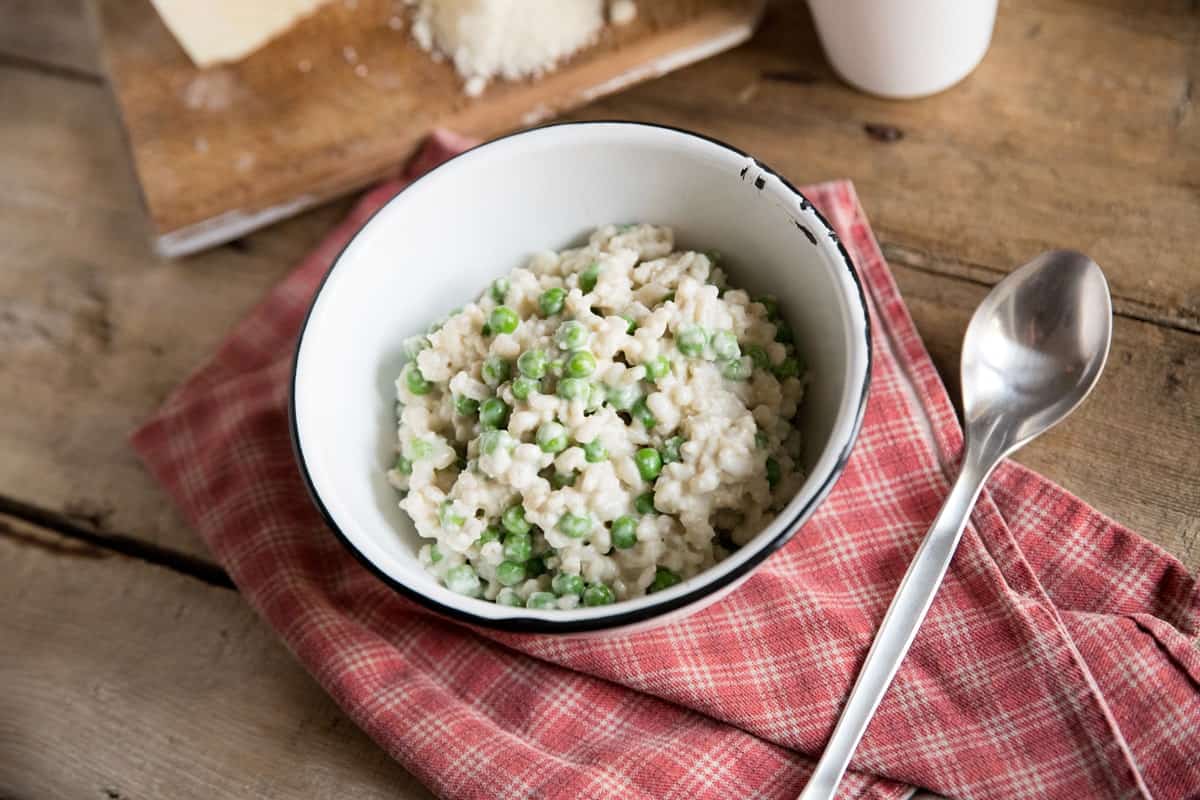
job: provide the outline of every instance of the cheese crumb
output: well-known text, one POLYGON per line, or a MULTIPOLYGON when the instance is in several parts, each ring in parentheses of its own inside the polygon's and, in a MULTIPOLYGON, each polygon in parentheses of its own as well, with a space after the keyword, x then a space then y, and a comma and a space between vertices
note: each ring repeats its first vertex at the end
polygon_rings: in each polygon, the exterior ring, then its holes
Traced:
POLYGON ((610 7, 609 17, 611 22, 616 25, 626 25, 633 21, 637 15, 637 7, 634 0, 613 0, 610 7))

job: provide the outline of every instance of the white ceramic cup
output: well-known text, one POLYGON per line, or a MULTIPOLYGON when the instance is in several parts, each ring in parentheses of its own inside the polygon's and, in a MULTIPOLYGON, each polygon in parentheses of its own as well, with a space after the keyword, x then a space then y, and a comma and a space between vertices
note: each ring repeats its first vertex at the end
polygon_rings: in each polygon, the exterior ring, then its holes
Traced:
POLYGON ((947 89, 967 76, 981 61, 989 46, 997 9, 997 0, 808 0, 818 33, 830 64, 847 83, 866 92, 889 98, 905 99, 926 96, 947 89))

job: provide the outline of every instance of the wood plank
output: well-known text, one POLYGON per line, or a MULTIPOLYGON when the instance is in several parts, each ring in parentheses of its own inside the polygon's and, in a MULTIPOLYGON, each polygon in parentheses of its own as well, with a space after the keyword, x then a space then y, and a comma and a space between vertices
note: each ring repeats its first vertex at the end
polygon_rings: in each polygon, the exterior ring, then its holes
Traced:
POLYGON ((0 796, 14 798, 187 798, 242 797, 275 798, 428 798, 433 796, 353 725, 235 593, 67 540, 9 518, 0 519, 0 642, 0 686, 0 796))
MULTIPOLYGON (((1145 535, 1181 559, 1190 571, 1200 571, 1200 491, 1195 480, 1200 473, 1200 336, 1118 316, 1115 322, 1112 348, 1104 375, 1088 400, 1062 424, 1016 453, 1015 460, 1044 474, 1105 513, 1145 535)), ((941 375, 958 406, 960 345, 971 314, 989 287, 892 264, 893 271, 918 328, 941 375)))
POLYGON ((741 43, 750 36, 763 8, 761 0, 660 0, 642 4, 637 18, 627 25, 605 27, 596 43, 537 81, 497 82, 476 99, 462 93, 462 80, 448 60, 436 63, 412 39, 407 28, 408 10, 390 0, 357 0, 353 3, 327 3, 257 52, 236 63, 200 70, 190 61, 147 0, 96 0, 106 69, 112 81, 161 250, 170 254, 186 253, 221 242, 382 177, 413 152, 420 141, 435 127, 449 127, 486 139, 741 43))
MULTIPOLYGON (((118 132, 106 118, 107 102, 100 88, 0 68, 0 93, 16 114, 0 131, 0 171, 8 187, 0 205, 0 388, 10 400, 9 413, 0 418, 0 492, 100 529, 122 532, 195 555, 204 552, 129 452, 125 436, 219 341, 230 325, 320 237, 342 210, 332 207, 184 263, 165 263, 152 256, 118 132)), ((889 148, 912 145, 915 133, 892 145, 871 140, 861 128, 871 117, 845 109, 866 100, 821 77, 812 85, 763 80, 764 69, 788 67, 797 56, 794 42, 785 49, 771 26, 759 43, 590 107, 584 116, 634 116, 698 128, 757 153, 797 182, 846 174, 854 177, 891 254, 908 265, 907 274, 962 271, 971 280, 991 282, 1009 266, 995 259, 964 263, 958 248, 1003 247, 1013 232, 988 196, 971 196, 961 181, 980 159, 1029 183, 1037 172, 1001 148, 988 154, 964 140, 953 148, 932 138, 897 158, 889 148), (943 231, 926 252, 909 232, 943 231), (826 97, 826 106, 804 114, 803 97, 826 97), (963 241, 942 215, 972 230, 963 241), (760 93, 742 102, 738 95, 754 84, 760 93), (921 198, 950 198, 935 209, 921 198)), ((1171 461, 1171 454, 1197 451, 1196 336, 1123 321, 1117 326, 1117 346, 1134 360, 1121 368, 1117 358, 1102 387, 1121 387, 1086 428, 1066 428, 1021 456, 1063 482, 1103 509, 1185 555, 1200 509, 1186 461, 1171 461), (1173 448, 1147 447, 1147 441, 1170 441, 1173 448)), ((1199 217, 1185 213, 1190 199, 1177 187, 1174 201, 1161 203, 1157 232, 1122 227, 1121 233, 1152 249, 1161 237, 1161 257, 1177 262, 1150 288, 1156 308, 1168 306, 1171 288, 1197 280, 1181 241, 1199 217)), ((938 279, 931 276, 922 294, 906 284, 932 348, 955 373, 952 356, 975 295, 948 290, 957 305, 939 310, 938 279)), ((1096 202, 1072 185, 1046 181, 1040 188, 1061 208, 1060 229, 1025 243, 1022 259, 1043 245, 1081 243, 1093 221, 1072 204, 1096 202)), ((1096 160, 1069 166, 1099 187, 1111 173, 1129 180, 1132 193, 1149 197, 1165 178, 1096 160)), ((1087 248, 1105 265, 1115 286, 1142 284, 1150 268, 1118 258, 1109 242, 1087 248)), ((802 30, 783 8, 783 30, 802 30)), ((1015 188, 997 188, 1015 202, 1015 188)), ((954 126, 929 122, 931 131, 954 126)))
POLYGON ((101 75, 91 30, 83 10, 83 0, 0 0, 0 62, 8 61, 27 65, 31 68, 43 68, 80 79, 97 80, 101 75))
POLYGON ((1200 12, 1195 5, 1167 14, 1179 4, 1153 3, 1158 13, 1138 22, 1139 8, 1090 15, 1073 3, 1027 0, 1003 4, 991 50, 978 70, 957 87, 934 97, 908 102, 888 101, 848 90, 826 65, 810 19, 799 3, 775 6, 752 45, 585 108, 571 118, 628 117, 689 127, 737 144, 799 183, 842 177, 854 179, 878 234, 920 264, 943 272, 993 281, 1043 249, 1068 246, 1088 251, 1108 271, 1119 311, 1200 332, 1200 270, 1192 257, 1194 224, 1200 217, 1200 120, 1191 99, 1200 83, 1200 12))
POLYGON ((160 404, 168 392, 215 348, 227 331, 343 214, 346 206, 330 205, 237 244, 182 262, 166 262, 153 255, 118 130, 103 89, 30 72, 0 68, 0 95, 15 113, 12 123, 0 126, 0 171, 8 188, 0 199, 0 368, 7 413, 0 415, 0 487, 11 496, 71 517, 97 530, 136 534, 194 555, 205 555, 204 547, 178 517, 127 446, 127 434, 160 404), (36 375, 29 387, 17 388, 17 381, 36 375))

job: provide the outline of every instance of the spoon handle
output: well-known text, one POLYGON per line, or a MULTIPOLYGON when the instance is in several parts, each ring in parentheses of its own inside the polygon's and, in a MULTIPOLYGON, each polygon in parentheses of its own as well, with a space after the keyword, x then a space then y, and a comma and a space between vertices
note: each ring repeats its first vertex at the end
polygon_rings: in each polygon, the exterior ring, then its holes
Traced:
POLYGON ((937 517, 924 538, 898 588, 820 760, 798 800, 831 800, 858 744, 893 679, 930 607, 953 556, 974 503, 996 462, 981 463, 968 452, 961 472, 937 517))

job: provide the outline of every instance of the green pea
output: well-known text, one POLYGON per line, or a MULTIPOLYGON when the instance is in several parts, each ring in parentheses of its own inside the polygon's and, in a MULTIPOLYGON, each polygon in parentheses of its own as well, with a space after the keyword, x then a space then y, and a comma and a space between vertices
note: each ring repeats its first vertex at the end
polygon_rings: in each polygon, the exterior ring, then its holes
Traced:
POLYGON ((756 302, 764 306, 765 311, 768 318, 772 319, 776 317, 778 313, 778 302, 772 295, 767 295, 756 298, 756 302))
POLYGON ((670 363, 665 356, 660 355, 645 362, 643 365, 646 371, 646 379, 655 383, 670 372, 670 363))
POLYGON ((766 473, 769 486, 773 488, 777 485, 781 477, 781 468, 777 460, 771 456, 766 459, 766 473))
POLYGON ((491 356, 486 359, 482 368, 482 376, 485 383, 494 388, 510 378, 511 371, 511 367, 508 361, 498 356, 491 356))
POLYGON ((526 575, 531 578, 536 577, 546 572, 547 570, 542 556, 533 556, 525 562, 526 575))
POLYGON ((557 524, 558 530, 571 538, 582 538, 591 530, 592 524, 592 520, 590 516, 586 514, 575 514, 567 511, 559 520, 557 524))
POLYGON ((425 459, 432 456, 434 448, 433 444, 423 439, 412 439, 409 444, 409 450, 413 461, 425 459))
POLYGON ((790 326, 786 321, 780 319, 775 321, 776 329, 775 340, 785 344, 794 342, 794 334, 790 326))
POLYGON ((548 317, 560 313, 564 305, 565 298, 568 293, 562 288, 556 286, 545 291, 540 295, 538 300, 539 308, 543 316, 548 317))
POLYGON ((662 462, 661 457, 657 450, 649 447, 638 449, 634 456, 635 463, 642 478, 647 481, 652 481, 656 479, 661 472, 662 462))
POLYGON ((797 377, 801 371, 799 362, 796 358, 788 357, 774 367, 773 371, 777 378, 782 380, 791 377, 797 377))
POLYGON ((769 357, 762 345, 754 344, 747 347, 747 354, 751 359, 755 367, 761 369, 770 369, 771 365, 769 357))
POLYGON ((680 329, 676 332, 675 339, 677 349, 687 357, 698 357, 702 355, 707 344, 708 334, 702 327, 695 325, 690 325, 680 329))
POLYGON ((631 408, 630 412, 635 419, 641 422, 644 428, 648 431, 654 428, 657 421, 652 411, 648 407, 644 397, 638 399, 631 408))
POLYGON ((731 331, 722 330, 716 332, 711 339, 711 346, 716 356, 720 359, 729 360, 738 358, 741 354, 740 347, 736 337, 731 331))
POLYGON ((627 334, 632 334, 637 330, 638 326, 636 320, 631 315, 625 314, 620 314, 621 318, 627 322, 626 331, 627 334))
POLYGON ((480 408, 480 421, 485 429, 496 429, 506 427, 510 409, 504 401, 497 397, 492 397, 484 401, 480 408))
POLYGON ((490 337, 493 333, 489 323, 485 322, 481 327, 481 335, 485 337, 490 337))
POLYGON ((594 261, 580 273, 579 284, 581 291, 585 294, 592 292, 594 290, 600 274, 600 267, 598 263, 594 261))
POLYGON ((583 399, 587 399, 590 393, 590 383, 584 378, 567 377, 559 381, 557 392, 560 397, 568 400, 583 399))
POLYGON ((526 602, 526 607, 533 609, 552 609, 557 607, 557 600, 554 594, 547 592, 535 592, 531 594, 526 602))
POLYGON ((753 369, 751 360, 748 358, 739 358, 721 362, 721 371, 723 376, 727 379, 733 381, 744 381, 749 379, 752 374, 753 369))
POLYGON ((635 501, 635 510, 640 514, 644 515, 658 513, 655 505, 653 492, 647 492, 638 496, 635 501))
POLYGON ((601 385, 596 383, 592 383, 589 388, 588 397, 585 405, 586 411, 596 411, 602 406, 607 396, 607 390, 601 385))
POLYGON ((509 587, 513 586, 525 580, 526 574, 525 568, 523 564, 507 560, 502 562, 497 566, 496 573, 496 578, 498 582, 504 586, 509 587))
POLYGON ((615 602, 615 595, 610 587, 603 584, 593 584, 586 589, 583 594, 583 604, 586 606, 598 606, 610 604, 615 602))
POLYGON ((552 580, 551 586, 555 594, 560 596, 572 594, 579 595, 583 593, 585 587, 583 579, 577 575, 558 573, 552 580))
POLYGON ((656 568, 654 579, 647 591, 650 593, 657 592, 677 584, 681 581, 681 577, 676 573, 664 567, 660 566, 656 568))
MULTIPOLYGON (((511 534, 518 535, 528 535, 532 526, 526 521, 524 508, 519 504, 514 504, 505 510, 501 517, 501 523, 504 529, 511 534)), ((524 560, 529 557, 527 556, 516 560, 524 560)))
POLYGON ((564 350, 575 350, 585 346, 590 336, 588 329, 580 322, 573 320, 568 320, 560 325, 555 334, 555 343, 564 350))
POLYGON ((566 428, 557 422, 549 421, 541 424, 536 433, 536 442, 542 451, 548 453, 558 453, 566 449, 568 444, 566 428))
POLYGON ((637 541, 637 522, 632 516, 624 515, 612 521, 611 532, 611 539, 613 546, 619 549, 628 549, 634 547, 637 541))
POLYGON ((577 472, 573 471, 569 473, 555 473, 550 480, 551 484, 554 489, 561 489, 567 486, 574 486, 578 476, 577 472))
POLYGON ((602 441, 598 437, 583 445, 585 458, 588 463, 598 463, 606 460, 608 456, 608 452, 602 441))
POLYGON ((588 350, 577 350, 568 357, 565 363, 564 370, 568 376, 578 378, 584 378, 589 376, 596 370, 596 359, 588 350))
POLYGON ((530 533, 519 533, 511 532, 504 538, 502 549, 504 560, 521 563, 526 561, 532 556, 532 539, 530 533))
POLYGON ((521 400, 525 400, 532 394, 537 394, 541 387, 540 381, 524 376, 519 376, 512 381, 511 388, 512 393, 515 398, 521 400))
POLYGON ((405 475, 412 475, 412 462, 401 454, 398 454, 395 463, 395 469, 405 475))
POLYGON ((482 547, 483 545, 493 541, 500 541, 502 535, 500 529, 494 525, 488 525, 475 543, 482 547))
POLYGON ((610 406, 619 411, 630 411, 641 398, 642 394, 641 389, 635 384, 611 387, 608 392, 607 400, 610 406))
POLYGON ((450 590, 457 593, 470 596, 478 596, 481 586, 480 581, 475 571, 470 565, 463 564, 450 568, 445 574, 445 584, 450 590))
POLYGON ((479 412, 479 401, 465 395, 456 395, 454 399, 454 403, 457 414, 461 416, 473 416, 479 412))
POLYGON ((497 304, 503 304, 510 287, 510 283, 507 278, 501 277, 492 282, 491 289, 491 295, 497 304))
POLYGON ((502 305, 494 308, 489 317, 488 323, 493 332, 504 334, 510 334, 516 331, 519 325, 520 319, 518 315, 511 308, 502 305))
POLYGON ((548 360, 545 352, 539 349, 532 349, 524 352, 520 355, 517 361, 517 366, 520 373, 528 378, 538 379, 542 378, 546 373, 548 360))
POLYGON ((680 462, 682 458, 680 450, 684 440, 681 436, 673 436, 664 441, 661 453, 662 461, 663 465, 671 463, 680 462))
POLYGON ((423 395, 428 394, 432 387, 431 383, 425 379, 415 362, 410 362, 405 369, 405 384, 409 392, 414 395, 423 395))
POLYGON ((766 449, 769 445, 769 438, 767 434, 760 430, 755 433, 755 446, 761 449, 766 449))
POLYGON ((512 589, 507 587, 500 590, 496 597, 495 602, 500 605, 515 607, 523 607, 524 603, 516 592, 512 589))
POLYGON ((430 545, 429 555, 431 563, 437 563, 441 561, 444 556, 441 552, 436 543, 430 545))
POLYGON ((511 442, 511 438, 507 431, 494 429, 488 429, 481 433, 479 441, 479 450, 482 455, 492 455, 502 447, 507 447, 511 442))
POLYGON ((465 516, 456 511, 452 501, 448 500, 442 503, 439 509, 439 521, 442 527, 449 529, 460 529, 465 522, 465 516))

